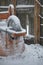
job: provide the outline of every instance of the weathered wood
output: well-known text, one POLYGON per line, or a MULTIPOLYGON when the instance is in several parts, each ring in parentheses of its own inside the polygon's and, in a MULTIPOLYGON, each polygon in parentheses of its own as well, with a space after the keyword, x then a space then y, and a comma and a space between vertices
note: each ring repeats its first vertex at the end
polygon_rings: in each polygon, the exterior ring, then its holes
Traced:
POLYGON ((36 0, 35 1, 35 5, 34 12, 34 33, 35 37, 34 42, 36 43, 40 43, 40 16, 39 18, 40 10, 40 6, 36 1, 36 0))
POLYGON ((14 13, 16 16, 16 0, 11 0, 14 6, 14 13))
POLYGON ((0 56, 7 56, 7 53, 3 50, 2 46, 0 46, 0 56))
POLYGON ((6 19, 12 14, 11 7, 10 8, 9 7, 7 11, 0 12, 0 19, 6 19))
POLYGON ((9 13, 0 13, 0 19, 6 19, 11 15, 9 13))
POLYGON ((16 36, 18 37, 27 35, 26 34, 26 32, 22 32, 24 33, 15 34, 17 33, 12 34, 13 37, 17 37, 16 36))

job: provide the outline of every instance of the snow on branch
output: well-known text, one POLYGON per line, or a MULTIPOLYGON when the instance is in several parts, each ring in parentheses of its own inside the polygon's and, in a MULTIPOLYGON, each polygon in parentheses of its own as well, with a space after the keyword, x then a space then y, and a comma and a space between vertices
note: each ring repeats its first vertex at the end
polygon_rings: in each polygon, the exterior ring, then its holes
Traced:
POLYGON ((40 14, 39 16, 42 20, 43 18, 40 14))
POLYGON ((37 0, 36 1, 42 8, 43 6, 38 0, 37 0))

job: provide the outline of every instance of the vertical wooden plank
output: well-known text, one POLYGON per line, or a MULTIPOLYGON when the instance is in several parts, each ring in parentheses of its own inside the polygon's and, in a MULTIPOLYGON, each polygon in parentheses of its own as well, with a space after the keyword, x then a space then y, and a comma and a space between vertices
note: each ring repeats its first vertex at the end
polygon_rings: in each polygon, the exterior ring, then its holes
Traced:
POLYGON ((35 37, 34 42, 36 43, 40 43, 40 16, 39 18, 40 10, 40 6, 36 1, 36 0, 35 1, 35 5, 34 12, 34 33, 35 37))
POLYGON ((14 5, 14 13, 16 16, 16 0, 11 0, 13 5, 14 5))

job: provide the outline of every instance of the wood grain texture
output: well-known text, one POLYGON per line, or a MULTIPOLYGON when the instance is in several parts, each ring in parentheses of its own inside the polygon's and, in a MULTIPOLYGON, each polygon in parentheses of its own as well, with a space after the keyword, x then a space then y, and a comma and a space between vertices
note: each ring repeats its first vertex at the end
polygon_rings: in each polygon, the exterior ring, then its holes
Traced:
POLYGON ((36 1, 36 0, 35 1, 35 5, 34 12, 34 33, 35 37, 34 42, 36 43, 40 43, 40 16, 39 18, 40 10, 40 6, 36 1))

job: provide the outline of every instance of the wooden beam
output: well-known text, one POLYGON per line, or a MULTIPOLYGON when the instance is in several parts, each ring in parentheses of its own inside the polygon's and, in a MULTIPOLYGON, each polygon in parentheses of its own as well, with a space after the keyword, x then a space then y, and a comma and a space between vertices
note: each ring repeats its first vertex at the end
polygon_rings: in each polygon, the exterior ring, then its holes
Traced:
POLYGON ((11 35, 11 36, 16 37, 25 36, 26 34, 26 32, 22 32, 24 33, 15 34, 17 33, 11 35))
POLYGON ((2 14, 0 11, 0 19, 6 19, 10 16, 9 12, 8 14, 6 10, 6 13, 3 12, 2 14))
MULTIPOLYGON (((39 17, 39 14, 40 14, 40 5, 36 2, 36 0, 35 0, 35 7, 34 7, 34 35, 35 35, 35 38, 34 41, 35 43, 40 43, 40 17, 39 17)), ((38 1, 38 0, 37 1, 38 1)))

